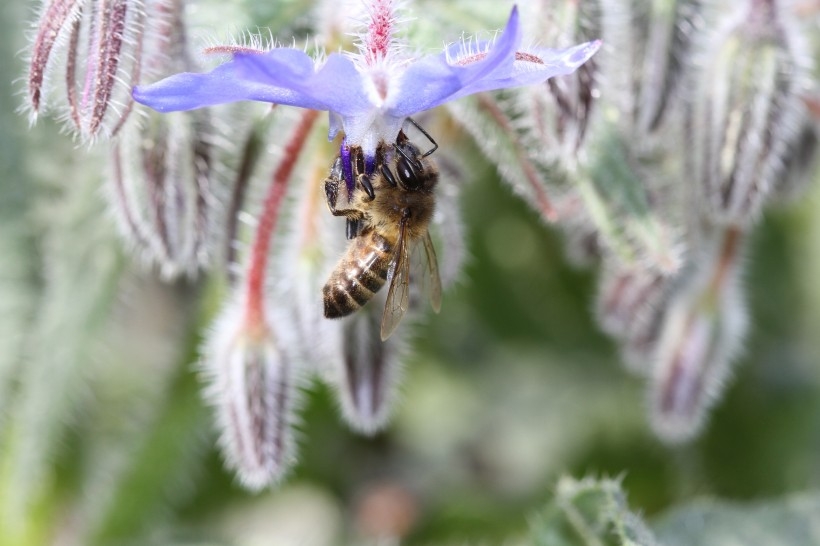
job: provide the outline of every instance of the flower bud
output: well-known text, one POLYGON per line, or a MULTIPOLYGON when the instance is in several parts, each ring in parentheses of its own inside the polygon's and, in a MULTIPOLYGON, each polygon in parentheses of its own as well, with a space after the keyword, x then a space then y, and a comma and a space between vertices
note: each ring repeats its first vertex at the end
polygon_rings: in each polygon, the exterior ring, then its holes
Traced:
POLYGON ((238 308, 229 307, 218 320, 204 351, 204 368, 211 382, 205 394, 216 411, 222 449, 227 466, 236 471, 240 482, 249 489, 258 490, 280 479, 295 462, 295 449, 292 433, 297 403, 297 373, 290 358, 269 324, 256 324, 242 315, 238 308))
POLYGON ((384 428, 389 419, 395 398, 401 370, 402 343, 399 339, 406 328, 400 329, 385 341, 381 340, 380 325, 385 298, 381 292, 376 298, 350 318, 345 319, 342 344, 343 364, 333 381, 336 386, 344 419, 353 429, 366 434, 374 434, 384 428))
POLYGON ((802 97, 805 107, 804 120, 801 124, 799 130, 789 144, 783 167, 783 175, 776 180, 773 190, 776 198, 786 201, 798 198, 809 185, 814 178, 817 171, 820 146, 820 94, 816 93, 802 97))
POLYGON ((738 351, 747 329, 747 318, 745 304, 738 285, 740 233, 735 227, 712 238, 696 265, 696 270, 686 285, 672 297, 664 318, 653 375, 650 380, 649 405, 652 427, 664 441, 675 443, 687 441, 697 433, 705 419, 706 412, 722 390, 733 359, 738 351))
POLYGON ((755 219, 778 179, 783 176, 784 168, 800 127, 803 104, 801 98, 807 74, 804 64, 803 39, 800 27, 794 23, 785 9, 779 9, 773 1, 756 0, 748 2, 736 17, 724 25, 703 52, 702 65, 693 75, 694 93, 685 123, 690 130, 688 154, 692 172, 708 217, 715 222, 744 225, 755 219))
POLYGON ((208 246, 209 224, 213 202, 210 191, 210 178, 212 174, 211 148, 203 135, 210 131, 206 112, 178 113, 164 116, 153 113, 140 125, 128 123, 112 151, 112 175, 109 179, 109 200, 122 233, 146 262, 157 265, 163 278, 172 278, 182 274, 193 276, 208 263, 208 246))
POLYGON ((602 330, 619 341, 622 348, 622 357, 627 368, 636 373, 644 374, 649 370, 650 357, 657 341, 658 329, 658 319, 662 316, 672 279, 661 274, 656 270, 635 266, 627 268, 605 268, 600 281, 596 307, 596 314, 602 330))
POLYGON ((34 36, 28 70, 28 106, 33 120, 46 107, 51 107, 84 140, 91 140, 101 134, 108 136, 115 133, 122 125, 130 113, 132 101, 130 94, 131 87, 138 82, 143 54, 145 29, 157 7, 168 0, 87 0, 52 0, 45 3, 34 36))
MULTIPOLYGON (((207 266, 210 259, 209 232, 216 202, 211 192, 217 161, 210 141, 213 135, 211 112, 203 111, 163 115, 141 108, 141 116, 121 125, 120 137, 112 149, 112 175, 109 180, 109 202, 124 236, 146 262, 159 267, 161 275, 167 279, 184 274, 195 276, 200 268, 207 266)), ((143 75, 148 77, 178 69, 189 68, 182 5, 179 1, 155 0, 145 4, 151 11, 151 19, 142 40, 145 47, 140 66, 143 75)))
POLYGON ((630 79, 629 88, 632 92, 628 94, 633 121, 639 134, 648 135, 656 131, 679 100, 679 92, 698 31, 695 27, 703 12, 702 0, 643 0, 630 3, 634 12, 629 13, 629 24, 622 26, 624 33, 618 35, 622 40, 627 39, 631 42, 627 44, 619 42, 614 45, 618 51, 630 51, 632 58, 631 69, 624 70, 624 77, 630 79))

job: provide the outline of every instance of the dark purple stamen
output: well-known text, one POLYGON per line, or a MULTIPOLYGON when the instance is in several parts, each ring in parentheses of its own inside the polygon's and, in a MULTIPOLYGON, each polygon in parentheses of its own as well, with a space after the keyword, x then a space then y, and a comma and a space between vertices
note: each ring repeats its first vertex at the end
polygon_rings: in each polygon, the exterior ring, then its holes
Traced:
POLYGON ((355 180, 353 172, 351 148, 346 143, 346 138, 342 143, 340 150, 340 154, 342 161, 343 176, 345 181, 348 192, 348 200, 351 201, 355 186, 355 180))
POLYGON ((374 173, 376 165, 376 160, 375 156, 365 156, 365 174, 369 177, 374 173))

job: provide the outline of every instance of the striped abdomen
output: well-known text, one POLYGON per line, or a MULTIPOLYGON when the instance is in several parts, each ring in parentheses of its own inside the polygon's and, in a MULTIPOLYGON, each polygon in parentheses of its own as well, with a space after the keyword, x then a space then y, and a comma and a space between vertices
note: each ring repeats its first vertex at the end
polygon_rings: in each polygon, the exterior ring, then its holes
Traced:
POLYGON ((324 314, 326 318, 336 318, 346 316, 356 311, 368 301, 384 285, 393 256, 394 246, 387 239, 370 229, 351 241, 350 245, 323 288, 324 314))

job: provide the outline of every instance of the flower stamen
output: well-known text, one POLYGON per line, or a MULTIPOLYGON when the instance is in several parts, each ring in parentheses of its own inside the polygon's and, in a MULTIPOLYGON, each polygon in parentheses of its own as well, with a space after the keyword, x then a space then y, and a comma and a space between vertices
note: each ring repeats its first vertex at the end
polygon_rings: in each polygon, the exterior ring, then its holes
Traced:
POLYGON ((228 54, 232 55, 237 53, 244 54, 263 54, 267 52, 265 50, 247 46, 237 45, 217 45, 208 47, 203 50, 203 53, 207 55, 216 54, 228 54))
POLYGON ((365 65, 372 66, 387 58, 393 45, 393 33, 396 21, 394 10, 393 0, 376 0, 371 4, 370 22, 363 40, 363 52, 365 65))
POLYGON ((522 52, 515 52, 515 60, 520 61, 529 62, 542 65, 545 64, 543 60, 535 55, 530 53, 522 52))

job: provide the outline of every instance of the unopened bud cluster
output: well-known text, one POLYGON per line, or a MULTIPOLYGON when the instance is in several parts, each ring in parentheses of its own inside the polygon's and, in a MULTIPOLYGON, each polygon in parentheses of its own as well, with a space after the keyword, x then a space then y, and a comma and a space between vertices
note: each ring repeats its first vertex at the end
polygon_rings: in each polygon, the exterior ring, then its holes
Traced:
POLYGON ((810 87, 810 57, 803 28, 786 2, 752 0, 724 5, 680 0, 660 16, 636 17, 633 11, 622 38, 632 38, 641 52, 632 91, 621 89, 635 107, 634 123, 624 123, 622 131, 632 139, 632 168, 652 206, 647 209, 662 222, 677 227, 684 260, 672 272, 650 262, 624 269, 622 261, 603 254, 599 314, 604 328, 620 342, 627 365, 647 377, 649 421, 660 438, 673 444, 690 440, 703 428, 709 410, 722 394, 734 360, 739 356, 749 319, 742 287, 744 242, 767 203, 783 193, 797 191, 813 166, 816 144, 812 117, 807 112, 805 97, 810 87), (659 34, 667 37, 660 42, 653 41, 659 34))
POLYGON ((147 13, 156 7, 154 1, 136 2, 129 0, 49 0, 43 4, 30 53, 27 85, 28 107, 32 120, 45 110, 52 110, 67 123, 74 133, 84 140, 91 140, 100 135, 111 135, 118 131, 132 110, 130 88, 138 81, 144 50, 147 20, 147 13))
POLYGON ((789 15, 778 8, 778 2, 752 2, 731 16, 713 36, 707 35, 697 63, 692 69, 689 81, 693 92, 684 115, 686 126, 692 130, 687 143, 689 160, 702 202, 701 209, 710 222, 732 225, 743 225, 753 222, 777 185, 786 175, 786 168, 795 152, 806 115, 802 95, 807 89, 808 71, 803 58, 807 53, 803 48, 801 32, 789 23, 789 15))
POLYGON ((34 36, 28 74, 27 107, 33 119, 46 110, 55 113, 79 139, 90 142, 102 138, 113 138, 106 190, 112 212, 127 243, 144 262, 159 269, 163 277, 193 276, 209 262, 211 252, 209 240, 214 206, 212 189, 218 168, 210 140, 213 132, 210 112, 183 113, 167 116, 136 109, 130 92, 135 84, 177 71, 193 69, 187 45, 183 3, 179 0, 91 0, 83 2, 71 0, 53 0, 45 3, 34 36))
MULTIPOLYGON (((794 3, 777 0, 710 1, 698 0, 559 2, 544 32, 551 36, 596 29, 605 42, 603 53, 574 74, 506 96, 480 99, 467 106, 456 103, 450 110, 498 166, 500 174, 540 213, 565 231, 569 258, 578 263, 600 266, 596 311, 601 328, 618 341, 625 366, 648 380, 649 421, 660 438, 675 443, 692 439, 705 423, 708 409, 718 401, 742 344, 748 320, 742 287, 744 242, 768 203, 799 193, 816 170, 818 112, 809 38, 816 30, 801 21, 794 3)), ((532 7, 533 20, 545 20, 537 16, 540 6, 532 7)))

